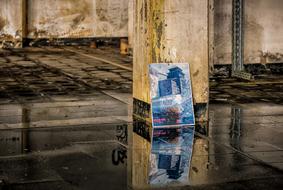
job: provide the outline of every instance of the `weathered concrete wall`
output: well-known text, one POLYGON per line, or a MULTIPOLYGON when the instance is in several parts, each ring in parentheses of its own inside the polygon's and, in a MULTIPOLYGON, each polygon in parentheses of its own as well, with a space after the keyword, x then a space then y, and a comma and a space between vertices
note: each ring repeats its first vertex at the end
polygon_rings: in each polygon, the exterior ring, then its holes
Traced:
POLYGON ((6 46, 11 47, 20 47, 21 45, 22 38, 23 32, 23 14, 22 10, 23 6, 23 0, 0 0, 0 47, 6 46))
POLYGON ((160 56, 157 60, 168 62, 186 62, 190 64, 190 68, 192 79, 192 83, 194 102, 195 104, 208 102, 208 25, 208 8, 208 0, 174 0, 176 1, 167 0, 165 6, 164 39, 161 35, 160 49, 155 53, 159 54, 158 51, 160 51, 160 56))
POLYGON ((231 63, 232 45, 232 0, 217 0, 215 1, 214 2, 214 52, 214 63, 217 64, 226 64, 231 63))
MULTIPOLYGON (((246 63, 270 63, 283 62, 283 34, 283 27, 282 23, 283 19, 283 0, 245 0, 245 54, 244 58, 246 63)), ((231 64, 232 40, 232 0, 215 0, 214 3, 214 29, 215 33, 214 38, 215 47, 214 64, 231 64)))
POLYGON ((21 47, 23 37, 34 38, 62 38, 95 37, 124 37, 128 36, 128 0, 64 0, 0 0, 0 47, 21 47), (25 8, 27 3, 27 9, 25 8), (25 19, 27 16, 27 22, 25 19))
POLYGON ((246 37, 245 54, 246 52, 245 60, 247 63, 260 62, 283 62, 283 10, 283 0, 247 0, 246 3, 246 13, 247 11, 246 20, 246 31, 245 33, 246 37))
POLYGON ((128 35, 128 0, 52 0, 28 0, 28 38, 40 38, 83 37, 124 37, 128 35))

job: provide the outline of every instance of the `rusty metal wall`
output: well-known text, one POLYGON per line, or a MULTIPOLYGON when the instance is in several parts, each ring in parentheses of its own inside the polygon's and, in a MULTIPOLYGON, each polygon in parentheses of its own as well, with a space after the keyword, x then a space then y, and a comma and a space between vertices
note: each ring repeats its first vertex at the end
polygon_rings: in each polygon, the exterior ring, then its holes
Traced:
POLYGON ((128 35, 128 0, 55 0, 28 0, 28 38, 58 38, 67 37, 65 38, 76 37, 124 37, 128 35))
MULTIPOLYGON (((283 27, 282 23, 283 19, 283 0, 245 0, 245 32, 244 63, 283 63, 283 34, 283 27)), ((214 64, 231 64, 232 42, 232 0, 214 0, 214 47, 215 45, 214 54, 214 64)))

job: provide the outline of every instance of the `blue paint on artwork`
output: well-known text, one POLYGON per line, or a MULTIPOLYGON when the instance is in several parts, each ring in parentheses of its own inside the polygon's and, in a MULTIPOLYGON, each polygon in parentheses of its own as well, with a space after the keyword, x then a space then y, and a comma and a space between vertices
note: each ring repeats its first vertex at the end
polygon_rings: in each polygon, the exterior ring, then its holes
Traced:
POLYGON ((151 64, 150 67, 151 96, 152 112, 153 126, 156 127, 178 125, 194 125, 195 121, 194 120, 193 104, 192 97, 191 83, 188 64, 151 64))
POLYGON ((182 86, 182 85, 185 81, 185 75, 179 67, 174 67, 170 69, 169 68, 169 72, 167 76, 167 79, 159 81, 158 88, 159 86, 159 97, 164 97, 164 96, 181 94, 182 86))
POLYGON ((149 180, 149 184, 156 185, 164 185, 177 182, 176 181, 183 183, 188 183, 190 163, 192 155, 192 151, 194 135, 194 126, 179 126, 181 127, 169 128, 157 128, 153 129, 153 134, 152 149, 151 154, 149 180))

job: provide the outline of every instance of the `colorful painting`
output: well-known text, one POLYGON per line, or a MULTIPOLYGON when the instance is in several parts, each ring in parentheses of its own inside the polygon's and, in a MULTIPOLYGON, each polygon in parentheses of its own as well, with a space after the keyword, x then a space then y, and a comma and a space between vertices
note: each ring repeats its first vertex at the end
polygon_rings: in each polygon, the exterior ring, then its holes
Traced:
POLYGON ((193 103, 190 77, 189 64, 185 63, 171 64, 163 63, 158 64, 150 64, 149 68, 150 78, 150 87, 152 119, 153 125, 154 128, 159 127, 189 125, 193 125, 195 124, 193 107, 193 103))

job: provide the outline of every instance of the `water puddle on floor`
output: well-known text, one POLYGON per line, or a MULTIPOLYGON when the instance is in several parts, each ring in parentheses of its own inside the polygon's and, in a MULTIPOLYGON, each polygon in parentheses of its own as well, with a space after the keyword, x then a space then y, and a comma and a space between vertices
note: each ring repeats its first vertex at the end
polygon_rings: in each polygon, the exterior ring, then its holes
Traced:
MULTIPOLYGON (((177 189, 183 186, 198 188, 200 184, 204 187, 228 188, 234 182, 264 179, 268 179, 275 185, 283 185, 277 180, 282 179, 282 145, 281 135, 282 131, 282 107, 278 105, 262 104, 236 105, 224 104, 212 104, 210 108, 210 121, 209 126, 204 124, 195 126, 196 130, 195 135, 186 129, 167 131, 162 130, 155 134, 155 138, 152 142, 148 139, 141 136, 142 132, 138 133, 134 132, 132 124, 120 119, 115 122, 96 124, 89 122, 78 124, 74 122, 70 125, 59 125, 40 127, 12 128, 9 125, 1 129, 0 138, 0 176, 3 180, 1 185, 13 189, 113 189, 117 190, 132 189, 177 189), (153 162, 149 162, 149 158, 154 158, 153 162)), ((23 111, 14 107, 12 113, 17 113, 19 124, 23 119, 22 113, 30 114, 35 112, 23 111)), ((54 114, 50 117, 59 122, 59 112, 49 111, 54 114)), ((5 123, 18 123, 16 118, 6 118, 5 123)), ((24 123, 32 124, 37 121, 28 116, 24 123)), ((38 114, 39 118, 45 118, 45 114, 38 114)), ((69 113, 77 109, 71 108, 69 113)), ((265 187, 273 184, 265 183, 265 187)), ((247 186, 253 186, 250 182, 247 186)))

